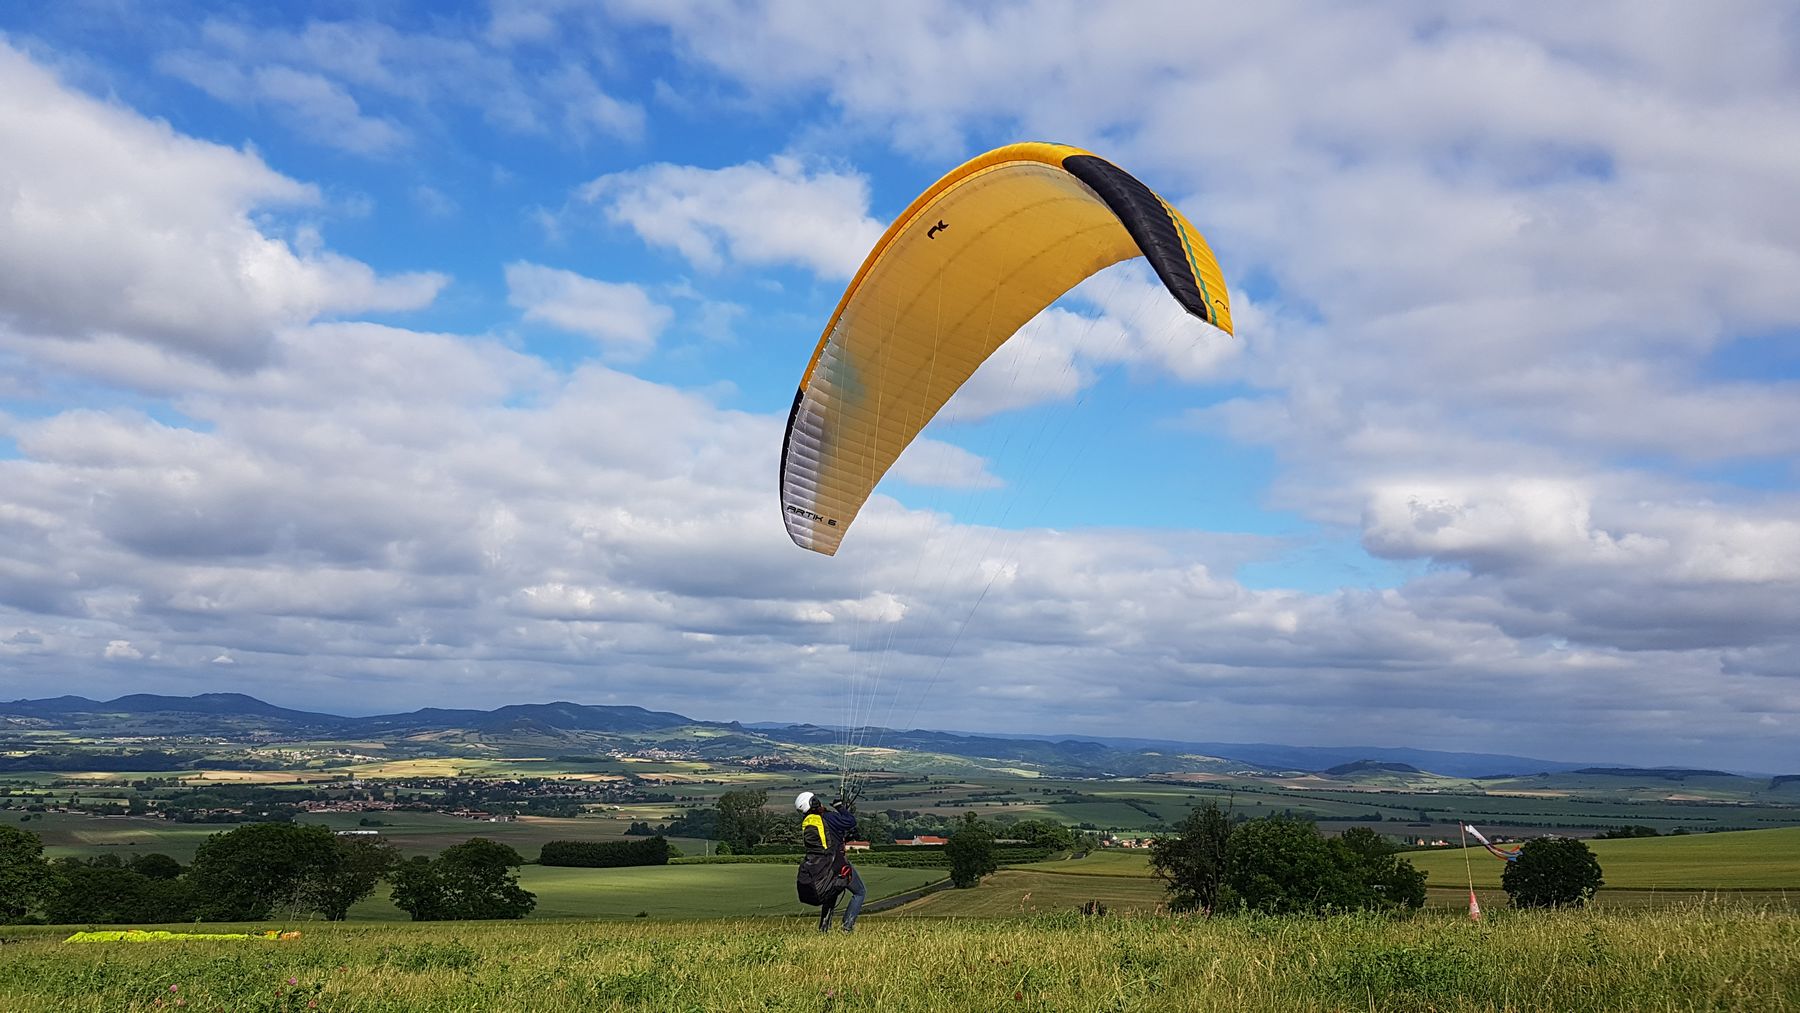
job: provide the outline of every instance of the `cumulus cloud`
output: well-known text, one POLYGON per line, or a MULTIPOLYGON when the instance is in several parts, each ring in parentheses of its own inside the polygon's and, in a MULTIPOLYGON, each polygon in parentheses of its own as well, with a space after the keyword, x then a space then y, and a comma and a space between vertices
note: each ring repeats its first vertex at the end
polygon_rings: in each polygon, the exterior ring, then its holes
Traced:
POLYGON ((429 303, 445 280, 429 273, 382 278, 364 264, 329 252, 304 250, 259 228, 251 216, 257 208, 302 205, 316 201, 316 190, 270 170, 257 156, 189 138, 133 112, 72 91, 16 50, 0 42, 0 146, 13 153, 0 163, 0 322, 0 340, 121 338, 242 368, 263 358, 273 330, 325 314, 413 308, 429 303))
MULTIPOLYGON (((1588 740, 1609 757, 1669 759, 1631 744, 1669 708, 1694 732, 1733 727, 1732 708, 1770 693, 1747 655, 1726 684, 1704 649, 1638 644, 1639 623, 1601 624, 1613 602, 1532 613, 1520 588, 1482 588, 1519 571, 1442 572, 1401 590, 1318 595, 1245 589, 1228 574, 1254 552, 1180 533, 1001 531, 969 526, 877 496, 837 559, 815 557, 788 544, 770 489, 781 419, 740 413, 596 364, 559 378, 525 355, 488 343, 354 323, 284 331, 280 356, 239 382, 203 386, 180 400, 203 432, 121 412, 74 411, 16 425, 21 458, 0 462, 0 574, 39 572, 27 588, 0 579, 0 625, 59 628, 56 651, 8 655, 23 680, 45 686, 78 645, 161 678, 228 656, 238 689, 411 705, 417 678, 458 699, 489 702, 560 696, 636 700, 722 718, 777 712, 796 687, 838 677, 859 681, 870 720, 956 724, 958 714, 985 713, 983 726, 1128 732, 1117 716, 1155 703, 1159 732, 1240 727, 1328 737, 1343 713, 1366 715, 1369 734, 1454 747, 1457 735, 1417 727, 1417 714, 1496 715, 1490 685, 1506 679, 1507 707, 1552 710, 1573 678, 1608 699, 1603 718, 1627 730, 1588 740)), ((1476 554, 1514 528, 1556 520, 1541 558, 1594 542, 1580 489, 1396 484, 1389 524, 1397 551, 1476 554)), ((1784 529, 1771 517, 1768 529, 1684 539, 1693 579, 1715 580, 1746 564, 1733 555, 1784 529)), ((1468 719, 1518 749, 1559 752, 1554 731, 1518 732, 1494 717, 1468 719)), ((941 456, 939 479, 984 475, 978 459, 926 442, 917 463, 941 456)), ((1771 650, 1794 641, 1770 622, 1756 638, 1771 650)), ((1634 529, 1679 537, 1680 526, 1637 518, 1634 529)), ((1747 740, 1741 760, 1772 749, 1768 738, 1747 740)), ((1793 702, 1764 712, 1792 722, 1793 702)), ((1782 563, 1744 580, 1779 577, 1782 563)))
POLYGON ((205 91, 215 99, 238 104, 267 104, 277 109, 281 117, 314 142, 364 155, 384 155, 405 147, 409 140, 404 130, 387 119, 366 115, 346 87, 321 74, 282 65, 247 68, 192 52, 168 53, 160 62, 161 69, 205 91))
POLYGON ((890 474, 902 480, 924 486, 970 489, 991 489, 1003 486, 1004 482, 989 472, 985 459, 952 444, 921 436, 905 449, 890 470, 890 474))
POLYGON ((673 249, 696 266, 717 271, 726 261, 751 266, 796 265, 831 278, 849 278, 882 233, 883 226, 868 216, 868 182, 856 173, 809 168, 796 158, 778 156, 765 163, 748 163, 716 169, 660 164, 600 177, 577 190, 577 199, 598 206, 610 221, 629 228, 648 244, 673 249))
MULTIPOLYGON (((490 340, 314 318, 379 306, 366 292, 328 310, 288 275, 337 263, 244 224, 250 209, 317 199, 250 155, 206 145, 51 84, 32 93, 102 135, 101 157, 0 165, 56 196, 56 174, 106 168, 97 214, 132 238, 172 234, 216 287, 193 298, 231 326, 118 305, 116 282, 45 300, 72 271, 0 291, 20 385, 75 372, 158 394, 154 411, 98 404, 7 419, 17 454, 0 465, 0 645, 21 685, 169 687, 221 657, 237 689, 405 708, 425 683, 441 698, 484 704, 562 697, 655 705, 717 718, 781 716, 806 687, 852 683, 867 718, 891 724, 1493 748, 1579 759, 1795 767, 1800 551, 1792 477, 1734 482, 1727 469, 1743 460, 1791 467, 1800 420, 1792 377, 1719 368, 1745 340, 1800 323, 1792 184, 1800 138, 1791 13, 1594 7, 1547 25, 1529 13, 1453 15, 1388 6, 1337 10, 1144 8, 1154 34, 1090 4, 894 5, 841 10, 664 2, 615 7, 668 30, 686 69, 664 84, 787 114, 821 97, 834 113, 793 126, 795 154, 715 168, 656 164, 606 174, 578 193, 612 223, 708 272, 784 265, 843 279, 881 232, 857 160, 890 145, 950 165, 980 143, 1034 135, 1086 140, 1170 197, 1206 231, 1236 289, 1240 337, 1182 337, 1131 308, 1143 277, 1088 289, 1027 329, 965 390, 964 419, 1073 397, 1107 370, 1141 370, 1220 387, 1227 397, 1189 421, 1270 454, 1267 503, 1408 567, 1394 586, 1314 592, 1246 585, 1237 569, 1285 550, 1272 539, 1178 530, 990 529, 877 494, 835 560, 788 544, 771 489, 785 404, 751 412, 593 362, 565 372, 490 340), (271 243, 286 288, 254 299, 216 279, 271 243), (260 334, 264 355, 232 358, 230 333, 260 334), (205 214, 143 217, 199 192, 205 214), (178 163, 180 187, 135 174, 178 163)), ((245 74, 266 63, 321 79, 317 109, 423 130, 436 88, 504 130, 630 135, 631 103, 607 104, 604 70, 520 77, 512 57, 586 24, 589 13, 560 3, 507 2, 477 40, 323 21, 277 32, 211 23, 193 50, 245 74)), ((728 326, 731 305, 708 295, 672 295, 675 305, 721 307, 708 325, 662 317, 602 282, 515 260, 517 308, 624 350, 649 346, 663 329, 728 326)), ((989 488, 994 464, 949 443, 923 442, 896 472, 913 483, 989 488)), ((7 81, 48 80, 16 55, 7 81)))
POLYGON ((642 135, 645 119, 641 106, 606 91, 579 52, 607 65, 610 39, 589 10, 553 3, 497 4, 486 32, 473 32, 458 24, 403 28, 375 21, 310 18, 294 26, 262 27, 243 20, 208 19, 195 26, 171 27, 167 35, 184 43, 159 55, 157 68, 229 104, 268 110, 312 142, 362 155, 390 157, 411 145, 417 135, 449 130, 448 109, 473 109, 487 125, 515 135, 542 136, 576 145, 601 137, 636 142, 642 135), (557 25, 557 40, 573 45, 554 56, 517 52, 522 45, 542 41, 551 24, 557 25))
POLYGON ((108 643, 102 652, 105 659, 114 661, 125 660, 141 660, 144 656, 143 652, 125 640, 113 640, 108 643))
POLYGON ((506 267, 510 304, 523 310, 527 319, 537 320, 592 338, 608 348, 629 357, 639 357, 650 349, 674 315, 670 308, 652 300, 640 285, 598 281, 575 273, 520 261, 506 267))

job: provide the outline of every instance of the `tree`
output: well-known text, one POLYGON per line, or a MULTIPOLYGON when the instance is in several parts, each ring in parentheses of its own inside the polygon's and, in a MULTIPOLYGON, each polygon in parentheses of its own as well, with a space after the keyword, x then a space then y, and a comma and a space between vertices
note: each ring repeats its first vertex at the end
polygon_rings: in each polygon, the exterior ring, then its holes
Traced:
POLYGON ((764 836, 767 820, 764 810, 767 802, 767 792, 762 790, 738 789, 724 793, 717 801, 717 840, 730 845, 734 853, 749 855, 764 836))
MULTIPOLYGON (((185 879, 155 875, 168 871, 161 862, 132 861, 128 864, 109 854, 88 859, 64 858, 52 863, 51 886, 44 903, 46 918, 53 923, 125 924, 187 921, 193 916, 194 902, 191 884, 185 879)), ((147 859, 167 856, 143 856, 147 859)))
POLYGON ((968 813, 948 839, 946 850, 950 863, 950 875, 953 885, 958 888, 976 887, 981 877, 994 871, 997 867, 993 834, 975 813, 968 813))
POLYGON ((857 833, 861 839, 879 845, 893 844, 894 837, 892 826, 888 818, 880 811, 870 811, 857 814, 858 824, 857 833))
POLYGON ((1191 811, 1177 827, 1175 835, 1156 839, 1151 846, 1151 867, 1156 876, 1165 881, 1170 909, 1178 911, 1199 910, 1210 915, 1218 906, 1227 871, 1228 851, 1232 828, 1229 817, 1213 803, 1191 811))
POLYGON ((399 855, 393 845, 374 836, 347 835, 334 838, 335 861, 312 877, 304 887, 304 905, 331 920, 344 920, 350 907, 371 894, 382 877, 398 863, 399 855))
POLYGON ((1603 884, 1602 871, 1597 859, 1584 842, 1571 838, 1547 837, 1530 840, 1519 850, 1517 859, 1508 862, 1502 873, 1502 885, 1514 907, 1527 908, 1584 905, 1603 884))
POLYGON ((129 863, 129 868, 151 880, 174 880, 184 871, 178 861, 168 855, 160 853, 149 853, 136 856, 129 863))
POLYGON ((265 919, 278 905, 304 908, 315 879, 331 874, 340 858, 333 833, 324 826, 283 823, 256 823, 209 837, 199 848, 187 875, 194 889, 198 916, 203 920, 247 921, 265 919))
POLYGON ((9 826, 0 826, 0 923, 20 922, 29 912, 48 887, 49 871, 42 857, 42 843, 35 834, 9 826))
POLYGON ((1226 886, 1232 891, 1234 904, 1252 911, 1273 914, 1322 912, 1337 907, 1352 907, 1356 892, 1333 850, 1311 822, 1288 816, 1271 816, 1242 823, 1232 831, 1227 852, 1226 886))
POLYGON ((440 868, 430 859, 423 856, 413 856, 402 861, 393 870, 391 876, 392 883, 391 898, 395 905, 409 914, 415 922, 447 919, 447 894, 440 882, 440 868))
POLYGON ((1340 864, 1348 873, 1348 884, 1356 893, 1348 906, 1364 909, 1421 908, 1426 898, 1425 876, 1408 861, 1398 857, 1397 848, 1389 839, 1366 827, 1352 827, 1331 842, 1340 864))
POLYGON ((393 899, 396 905, 410 914, 414 920, 520 919, 537 905, 535 895, 521 888, 513 869, 524 863, 522 858, 512 847, 482 838, 472 838, 462 844, 447 848, 434 859, 415 857, 401 863, 394 873, 393 899))
POLYGON ((1074 833, 1064 825, 1046 820, 1021 820, 1004 828, 1004 832, 1007 837, 1022 840, 1034 847, 1042 847, 1057 851, 1070 849, 1075 843, 1074 833))

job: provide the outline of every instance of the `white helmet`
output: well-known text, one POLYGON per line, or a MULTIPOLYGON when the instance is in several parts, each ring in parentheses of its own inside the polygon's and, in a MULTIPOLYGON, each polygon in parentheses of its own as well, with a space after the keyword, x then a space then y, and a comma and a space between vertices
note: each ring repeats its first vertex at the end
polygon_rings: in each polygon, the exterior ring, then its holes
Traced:
POLYGON ((795 808, 802 813, 806 813, 810 811, 815 797, 814 793, 807 791, 803 791, 795 798, 795 808))

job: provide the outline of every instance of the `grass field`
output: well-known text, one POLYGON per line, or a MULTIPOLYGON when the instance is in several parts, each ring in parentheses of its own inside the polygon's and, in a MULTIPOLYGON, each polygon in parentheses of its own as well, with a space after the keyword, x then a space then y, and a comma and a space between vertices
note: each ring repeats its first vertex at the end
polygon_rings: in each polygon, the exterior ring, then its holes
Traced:
POLYGON ((1007 920, 871 917, 855 936, 821 936, 800 919, 407 924, 318 924, 296 941, 70 945, 59 942, 67 929, 1 929, 0 1011, 157 1011, 162 1009, 305 1010, 429 1013, 493 1009, 568 1011, 656 1010, 662 1013, 751 1009, 840 1013, 851 1011, 1258 1010, 1492 1011, 1789 1010, 1800 1008, 1800 919, 1737 905, 1710 905, 1670 913, 1496 913, 1479 925, 1447 914, 1396 921, 1370 917, 1318 919, 1200 919, 1049 916, 1007 920))
POLYGON ((1151 877, 1148 851, 1109 850, 1093 852, 1079 858, 1059 859, 1016 866, 1019 870, 1083 876, 1151 877))
MULTIPOLYGON (((538 895, 538 904, 532 918, 632 918, 641 912, 658 919, 756 916, 761 915, 804 915, 810 910, 798 904, 795 895, 795 871, 792 865, 744 865, 645 866, 640 868, 590 869, 526 866, 519 870, 520 885, 538 895)), ((871 901, 917 889, 945 877, 943 870, 910 870, 863 866, 859 870, 871 901)), ((384 889, 350 909, 352 920, 399 921, 409 917, 390 902, 384 889)))
MULTIPOLYGON (((1695 889, 1718 890, 1751 889, 1788 889, 1800 894, 1800 827, 1653 838, 1588 841, 1602 868, 1606 889, 1695 889)), ((1438 851, 1409 853, 1405 856, 1427 875, 1433 886, 1467 883, 1463 848, 1438 851)), ((1504 863, 1478 848, 1470 849, 1469 860, 1476 886, 1498 887, 1504 863)))
POLYGON ((1154 913, 1164 900, 1163 883, 1148 878, 1068 876, 1042 872, 1003 870, 986 877, 977 889, 950 889, 931 893, 894 911, 897 916, 1006 918, 1037 914, 1072 913, 1091 900, 1104 904, 1111 914, 1154 913))
POLYGON ((172 823, 165 820, 128 817, 101 817, 69 813, 33 814, 30 822, 16 823, 9 819, 8 824, 37 835, 43 843, 47 857, 87 857, 112 853, 121 857, 158 852, 169 855, 185 864, 191 859, 196 848, 211 834, 231 829, 233 825, 172 823))
MULTIPOLYGON (((1747 890, 1800 892, 1800 828, 1777 829, 1587 842, 1601 864, 1607 889, 1655 890, 1747 890)), ((1101 851, 1079 859, 1052 861, 1019 866, 1020 870, 1070 875, 1151 876, 1147 851, 1101 851)), ((1468 882, 1463 848, 1406 853, 1402 856, 1427 874, 1430 887, 1452 888, 1468 882)), ((1468 861, 1477 887, 1498 890, 1503 863, 1480 848, 1468 849, 1468 861)))
MULTIPOLYGON (((435 813, 385 812, 373 814, 383 824, 375 829, 404 854, 432 854, 477 835, 510 845, 531 861, 547 840, 618 840, 629 822, 610 817, 569 819, 527 816, 511 822, 491 823, 435 813)), ((207 836, 232 830, 240 824, 183 824, 160 819, 124 817, 101 817, 71 813, 43 813, 18 826, 39 836, 49 857, 89 857, 102 854, 132 855, 160 852, 187 864, 207 836)), ((302 816, 298 822, 321 824, 334 830, 359 829, 360 814, 323 814, 302 816)), ((703 854, 708 842, 676 837, 673 842, 687 854, 703 854)))

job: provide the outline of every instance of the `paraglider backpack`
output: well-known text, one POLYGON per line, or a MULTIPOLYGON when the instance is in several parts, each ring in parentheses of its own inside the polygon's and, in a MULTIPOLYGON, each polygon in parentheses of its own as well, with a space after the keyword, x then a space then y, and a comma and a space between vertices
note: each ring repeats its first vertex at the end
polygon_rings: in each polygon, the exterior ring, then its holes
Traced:
POLYGON ((808 905, 821 906, 831 904, 844 889, 848 881, 849 867, 845 860, 842 841, 831 847, 822 819, 812 815, 804 824, 803 835, 806 839, 807 852, 800 863, 796 880, 797 895, 800 902, 808 905), (818 836, 826 841, 826 846, 815 845, 811 829, 817 827, 818 836))

